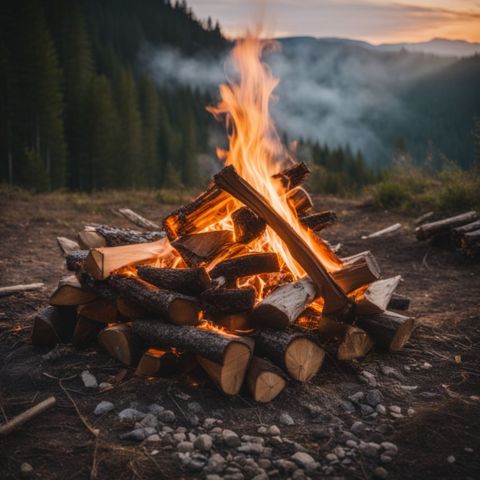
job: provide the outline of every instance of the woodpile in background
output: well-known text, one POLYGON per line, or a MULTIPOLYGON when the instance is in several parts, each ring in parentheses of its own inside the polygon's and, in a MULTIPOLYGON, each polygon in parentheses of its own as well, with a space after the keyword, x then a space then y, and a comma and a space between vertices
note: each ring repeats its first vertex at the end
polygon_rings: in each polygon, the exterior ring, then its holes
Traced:
POLYGON ((408 310, 409 299, 395 293, 401 277, 382 279, 380 268, 369 250, 342 259, 316 234, 336 222, 335 212, 314 212, 311 198, 301 185, 309 173, 305 164, 298 164, 271 178, 304 227, 301 235, 253 188, 230 167, 223 169, 205 192, 164 219, 163 228, 127 209, 121 213, 143 230, 136 230, 89 224, 78 236, 78 242, 60 237, 57 242, 64 253, 69 274, 62 278, 50 298, 50 306, 35 316, 32 338, 34 344, 52 347, 58 343, 71 342, 80 349, 97 342, 119 362, 136 368, 136 374, 145 377, 179 373, 198 364, 222 391, 230 395, 238 394, 244 384, 257 402, 269 402, 284 389, 289 379, 305 383, 311 380, 322 366, 326 352, 342 361, 354 360, 366 355, 374 345, 385 351, 398 351, 407 342, 414 328, 414 320, 393 310, 408 310), (294 260, 307 274, 302 278, 294 278, 276 251, 257 251, 268 227, 281 238, 294 260))

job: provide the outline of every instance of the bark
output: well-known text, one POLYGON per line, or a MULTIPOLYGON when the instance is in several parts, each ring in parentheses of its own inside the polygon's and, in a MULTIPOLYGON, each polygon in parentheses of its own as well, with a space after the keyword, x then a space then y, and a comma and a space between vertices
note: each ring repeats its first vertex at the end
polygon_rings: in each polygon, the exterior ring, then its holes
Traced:
POLYGON ((280 265, 278 260, 278 256, 274 253, 252 253, 250 254, 244 255, 225 260, 215 265, 213 269, 211 269, 210 274, 211 278, 225 277, 228 282, 240 277, 277 272, 280 270, 280 265))
POLYGON ((286 193, 287 201, 292 209, 296 211, 298 217, 303 216, 307 214, 313 207, 313 202, 310 196, 306 190, 301 187, 297 187, 286 193))
POLYGON ((36 314, 34 318, 33 327, 31 335, 31 340, 34 345, 46 346, 52 348, 58 343, 67 343, 71 341, 77 320, 76 311, 74 307, 65 306, 61 307, 57 306, 49 306, 36 314))
POLYGON ((397 293, 393 293, 387 308, 389 309, 398 310, 408 310, 410 305, 410 298, 403 295, 397 293))
POLYGON ((87 228, 93 231, 104 239, 106 245, 111 247, 116 246, 153 242, 164 238, 167 234, 163 231, 152 231, 142 232, 125 228, 121 228, 104 225, 87 226, 87 228))
POLYGON ((225 288, 213 289, 213 288, 203 292, 200 297, 203 308, 209 315, 220 316, 238 313, 249 312, 253 308, 255 301, 255 290, 252 288, 225 288))
POLYGON ((337 215, 332 211, 326 211, 322 212, 316 213, 310 215, 304 216, 300 218, 301 223, 308 228, 314 231, 320 231, 327 227, 332 225, 337 222, 337 215))
POLYGON ((70 271, 77 271, 83 268, 83 265, 87 258, 89 254, 89 250, 77 250, 67 253, 65 257, 67 269, 70 271))
POLYGON ((231 216, 234 226, 235 241, 241 243, 246 244, 259 237, 265 232, 266 226, 265 221, 259 218, 253 211, 246 207, 242 207, 234 211, 231 216))
POLYGON ((434 222, 424 224, 416 228, 415 232, 418 240, 425 240, 441 233, 447 233, 451 231, 451 229, 476 221, 478 219, 478 215, 476 211, 471 211, 456 216, 434 222))

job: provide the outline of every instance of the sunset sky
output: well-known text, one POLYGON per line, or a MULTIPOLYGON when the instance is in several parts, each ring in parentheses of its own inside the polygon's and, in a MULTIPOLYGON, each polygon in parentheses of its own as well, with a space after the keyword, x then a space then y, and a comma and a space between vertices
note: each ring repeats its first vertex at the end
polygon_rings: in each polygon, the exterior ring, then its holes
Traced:
POLYGON ((480 42, 480 0, 398 0, 391 2, 384 0, 271 0, 267 1, 243 0, 187 0, 199 19, 211 16, 213 20, 219 20, 226 36, 234 37, 244 31, 246 26, 252 25, 262 12, 268 36, 285 36, 308 35, 320 37, 330 36, 351 38, 364 40, 374 43, 416 42, 429 40, 435 37, 467 40, 473 42, 480 42))

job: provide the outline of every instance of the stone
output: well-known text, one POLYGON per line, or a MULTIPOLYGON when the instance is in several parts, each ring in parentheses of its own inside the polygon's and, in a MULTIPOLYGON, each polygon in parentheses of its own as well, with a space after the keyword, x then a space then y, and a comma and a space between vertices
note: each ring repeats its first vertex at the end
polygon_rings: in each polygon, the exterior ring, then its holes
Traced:
POLYGON ((101 401, 96 407, 94 411, 95 416, 96 415, 103 415, 111 411, 115 408, 113 403, 108 401, 101 401))
POLYGON ((421 367, 423 369, 424 369, 428 370, 432 368, 432 365, 430 363, 426 362, 424 362, 421 367))
POLYGON ((139 421, 143 419, 146 415, 146 414, 137 410, 133 408, 127 408, 119 412, 118 416, 121 421, 139 421))
POLYGON ((358 447, 358 443, 354 440, 352 440, 350 439, 345 442, 346 446, 350 448, 356 448, 358 447))
POLYGON ((360 404, 360 409, 362 416, 366 416, 370 415, 375 412, 374 408, 369 405, 365 404, 360 404))
POLYGON ((80 376, 83 383, 86 388, 96 388, 98 387, 98 383, 96 377, 87 370, 83 371, 80 376))
POLYGON ((382 453, 380 456, 380 459, 382 463, 390 463, 392 461, 392 457, 390 456, 386 453, 382 453))
POLYGON ((344 458, 345 456, 345 450, 340 446, 336 446, 334 450, 334 454, 340 459, 344 458))
POLYGON ((381 415, 385 415, 387 411, 385 406, 381 404, 378 404, 375 409, 377 413, 381 415))
POLYGON ((299 469, 296 469, 291 476, 291 479, 294 480, 302 480, 306 478, 304 473, 303 470, 299 469))
POLYGON ((284 443, 281 437, 279 436, 275 436, 270 438, 270 444, 273 446, 278 446, 284 443))
POLYGON ((144 428, 138 428, 126 433, 120 435, 120 439, 123 440, 128 440, 137 441, 139 442, 144 440, 151 435, 155 434, 156 432, 157 431, 153 428, 148 427, 144 428))
POLYGON ((293 462, 288 460, 282 459, 278 459, 273 462, 274 466, 287 473, 292 472, 297 469, 297 465, 293 462))
POLYGON ((355 421, 357 422, 354 422, 350 430, 355 434, 359 434, 365 431, 366 427, 364 423, 360 421, 355 421))
POLYGON ((209 417, 210 418, 206 418, 203 423, 203 427, 208 430, 214 426, 218 421, 217 419, 209 417))
POLYGON ((359 391, 354 394, 353 394, 348 397, 351 402, 359 403, 360 402, 364 399, 365 395, 364 392, 360 391, 359 391))
MULTIPOLYGON (((303 452, 308 453, 308 451, 304 446, 297 442, 295 442, 293 443, 295 451, 296 452, 303 452)), ((282 440, 281 437, 278 437, 281 440, 282 440)), ((273 438, 277 438, 277 437, 273 437, 273 438)), ((283 441, 282 442, 283 444, 283 441)))
POLYGON ((177 451, 180 452, 184 453, 189 452, 193 452, 194 448, 194 446, 192 442, 184 441, 182 442, 180 442, 177 446, 177 451))
POLYGON ((381 446, 385 451, 388 455, 392 457, 397 455, 398 453, 398 449, 397 445, 391 442, 386 441, 381 443, 381 446))
POLYGON ((169 410, 162 410, 158 415, 158 420, 159 420, 164 423, 173 423, 176 419, 175 413, 173 411, 169 410))
POLYGON ((325 457, 327 461, 331 463, 333 462, 337 462, 338 460, 338 458, 336 454, 332 453, 328 453, 325 457))
POLYGON ((366 397, 366 401, 371 407, 375 407, 380 404, 383 400, 383 396, 380 390, 376 389, 375 389, 368 391, 366 397))
POLYGON ((396 405, 393 405, 389 407, 389 411, 392 413, 401 414, 401 407, 400 407, 396 405))
POLYGON ((156 428, 158 425, 158 420, 156 416, 152 413, 150 413, 145 415, 145 416, 139 423, 141 427, 149 427, 156 428))
POLYGON ((264 445, 265 440, 262 437, 249 435, 242 435, 241 440, 244 442, 258 443, 259 444, 264 445))
POLYGON ((198 414, 202 413, 203 409, 199 402, 189 402, 187 405, 187 409, 191 412, 195 414, 198 414))
POLYGON ((238 448, 237 446, 237 451, 241 452, 242 453, 258 455, 262 454, 264 450, 264 448, 261 444, 255 443, 242 443, 238 448))
POLYGON ((210 435, 206 434, 202 434, 197 437, 197 438, 194 443, 195 448, 205 452, 210 450, 212 448, 213 442, 212 438, 210 435))
POLYGON ((465 447, 464 450, 466 453, 473 453, 474 451, 474 449, 470 447, 465 447))
POLYGON ((233 431, 228 429, 226 429, 222 431, 222 437, 223 441, 227 446, 232 448, 237 447, 241 444, 240 438, 239 437, 236 432, 233 431))
POLYGON ((244 480, 245 477, 244 476, 241 472, 236 472, 238 473, 228 474, 223 476, 223 480, 244 480))
POLYGON ((278 426, 274 425, 271 425, 268 429, 268 435, 273 436, 280 436, 281 434, 281 432, 278 426))
POLYGON ((314 426, 310 432, 313 437, 317 439, 326 439, 331 437, 331 435, 328 428, 323 426, 314 426))
POLYGON ((155 403, 150 405, 149 404, 148 411, 151 413, 157 416, 166 409, 162 406, 158 404, 155 403))
POLYGON ((225 468, 226 464, 226 462, 225 458, 221 455, 217 453, 215 453, 210 457, 204 471, 208 471, 210 473, 222 473, 225 468))
POLYGON ((388 476, 388 472, 385 468, 381 467, 377 467, 373 472, 374 477, 380 479, 386 479, 388 476))
POLYGON ((455 456, 451 455, 447 458, 447 462, 450 464, 452 464, 456 462, 456 460, 455 456))
POLYGON ((214 474, 207 474, 205 478, 207 480, 222 480, 222 477, 220 475, 214 474))
POLYGON ((375 375, 370 372, 364 370, 361 372, 361 376, 360 378, 365 381, 368 385, 372 387, 376 387, 377 385, 377 381, 375 375))
POLYGON ((360 449, 361 453, 367 457, 373 458, 377 456, 378 451, 381 447, 379 445, 373 442, 369 442, 367 443, 362 444, 364 445, 360 445, 360 449))
POLYGON ((173 440, 177 443, 179 443, 187 440, 186 434, 181 432, 179 433, 177 433, 173 434, 173 440))
POLYGON ((355 404, 350 401, 342 401, 340 404, 340 408, 341 408, 347 413, 351 413, 355 412, 355 404))
POLYGON ((295 424, 294 420, 293 419, 288 413, 284 412, 282 413, 281 413, 279 417, 279 421, 282 425, 291 426, 295 424))
POLYGON ((268 480, 268 475, 263 471, 252 477, 252 480, 268 480))
POLYGON ((263 469, 266 470, 267 470, 272 467, 272 463, 269 459, 265 458, 260 458, 258 461, 258 466, 263 469))
POLYGON ((161 437, 157 434, 153 434, 146 438, 146 441, 151 442, 157 442, 161 441, 161 437))
POLYGON ((263 426, 259 426, 261 427, 258 427, 257 432, 258 433, 263 435, 267 433, 267 427, 263 426))
POLYGON ((20 467, 20 472, 22 477, 28 477, 32 475, 34 470, 31 464, 27 463, 28 462, 23 462, 20 467))
POLYGON ((113 384, 112 384, 108 382, 101 382, 99 385, 99 391, 102 392, 104 392, 113 389, 113 384))
POLYGON ((415 410, 412 408, 408 408, 407 411, 407 415, 412 416, 415 414, 415 410))
POLYGON ((171 427, 167 426, 163 426, 162 428, 162 432, 167 433, 172 433, 173 431, 173 429, 171 427))
POLYGON ((192 415, 188 415, 188 422, 192 427, 196 427, 200 424, 200 420, 198 416, 194 414, 190 414, 192 415))

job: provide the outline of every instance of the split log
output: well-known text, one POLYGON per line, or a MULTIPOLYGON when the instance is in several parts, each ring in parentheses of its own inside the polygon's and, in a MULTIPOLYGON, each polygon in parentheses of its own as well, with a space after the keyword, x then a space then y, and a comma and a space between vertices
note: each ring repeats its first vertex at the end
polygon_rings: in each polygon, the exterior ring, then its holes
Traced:
POLYGON ((387 308, 394 292, 401 280, 401 275, 386 279, 378 280, 370 284, 368 287, 357 293, 353 293, 356 305, 355 310, 356 314, 362 315, 366 315, 384 312, 387 308))
POLYGON ((171 244, 178 252, 182 257, 187 265, 191 267, 197 267, 208 264, 216 257, 230 248, 234 241, 232 232, 227 230, 220 230, 187 235, 179 238, 171 243, 171 244))
POLYGON ((16 285, 12 286, 0 287, 0 297, 11 295, 16 293, 28 291, 41 289, 44 285, 44 283, 42 283, 38 282, 38 283, 16 285))
POLYGON ((86 229, 83 231, 78 232, 77 236, 78 242, 81 248, 81 249, 85 249, 89 250, 93 248, 105 247, 107 244, 105 238, 93 230, 86 229))
POLYGON ((123 297, 149 312, 158 314, 167 321, 181 325, 194 325, 198 323, 199 319, 200 308, 197 299, 179 293, 167 290, 163 290, 135 278, 119 275, 112 275, 109 280, 109 285, 123 297))
POLYGON ((171 248, 167 239, 165 238, 158 241, 154 242, 113 247, 104 247, 92 249, 88 254, 83 267, 90 274, 97 280, 102 280, 107 278, 114 271, 126 266, 143 262, 161 256, 163 257, 171 252, 171 248))
POLYGON ((324 359, 325 352, 310 338, 306 335, 302 333, 283 330, 265 329, 260 329, 252 336, 255 340, 256 354, 262 356, 266 356, 276 364, 287 371, 293 379, 303 382, 309 381, 318 371, 321 367, 324 359))
POLYGON ((365 316, 358 316, 355 323, 368 333, 380 348, 392 351, 400 351, 409 339, 415 325, 414 319, 397 313, 387 311, 380 314, 365 316))
POLYGON ((159 268, 147 265, 140 265, 136 267, 139 277, 149 283, 159 288, 171 290, 189 295, 197 295, 211 287, 211 281, 209 276, 203 267, 193 268, 159 268))
POLYGON ((97 234, 102 240, 104 245, 91 245, 94 246, 120 246, 125 245, 145 243, 157 241, 165 237, 166 233, 163 231, 152 231, 142 232, 125 228, 121 228, 104 225, 90 225, 85 228, 85 232, 97 234))
POLYGON ((79 349, 83 349, 90 346, 95 342, 100 331, 105 328, 105 324, 86 318, 86 317, 79 316, 73 333, 73 337, 72 342, 75 347, 79 349))
POLYGON ((265 232, 266 226, 265 221, 257 216, 253 211, 246 207, 243 207, 236 210, 230 215, 234 226, 235 241, 239 243, 246 244, 259 237, 265 232))
POLYGON ((31 340, 32 344, 40 346, 46 346, 52 348, 58 343, 67 343, 71 341, 77 320, 76 311, 75 307, 68 307, 49 306, 35 315, 31 336, 31 340))
POLYGON ((395 224, 375 232, 371 234, 362 236, 361 238, 364 239, 376 238, 390 234, 399 231, 402 227, 403 226, 399 223, 395 223, 395 224))
POLYGON ((179 371, 183 355, 175 353, 170 350, 165 350, 154 348, 149 348, 141 357, 136 369, 135 374, 142 377, 161 376, 165 376, 170 375, 179 371))
POLYGON ((147 230, 152 230, 157 231, 161 230, 161 226, 149 220, 128 208, 122 208, 117 211, 133 224, 138 226, 147 230))
POLYGON ((234 333, 240 334, 243 332, 247 332, 251 331, 252 327, 249 316, 249 313, 232 313, 234 314, 229 314, 217 316, 210 316, 209 318, 214 324, 227 330, 234 333))
POLYGON ((316 295, 315 285, 308 279, 303 279, 294 283, 290 283, 279 286, 275 289, 258 304, 255 307, 250 316, 252 322, 255 326, 268 327, 283 329, 294 323, 307 306, 313 301, 316 295))
POLYGON ((309 215, 300 217, 301 223, 308 228, 314 231, 320 231, 327 227, 332 225, 337 222, 337 214, 333 211, 324 211, 322 212, 316 213, 309 215))
POLYGON ((362 286, 378 280, 380 277, 380 269, 375 259, 369 250, 349 257, 343 258, 343 267, 331 274, 337 284, 346 293, 351 292, 362 286))
POLYGON ((133 365, 139 358, 141 340, 133 333, 130 323, 123 323, 117 325, 111 326, 103 329, 98 335, 98 341, 113 358, 128 366, 133 365))
POLYGON ((393 293, 389 303, 387 307, 387 309, 399 310, 408 310, 410 305, 410 298, 403 295, 397 293, 393 293))
POLYGON ((83 266, 89 254, 89 250, 75 250, 77 251, 72 251, 68 253, 65 257, 66 261, 66 266, 69 271, 77 271, 84 267, 83 266))
POLYGON ((64 255, 66 255, 71 252, 73 251, 80 250, 80 247, 77 242, 76 242, 65 237, 57 237, 56 239, 59 247, 64 255))
MULTIPOLYGON (((325 312, 331 312, 343 310, 350 305, 350 301, 344 293, 330 276, 321 262, 310 248, 306 241, 274 210, 266 199, 254 189, 241 177, 237 174, 233 166, 227 166, 214 177, 216 184, 246 205, 267 222, 267 223, 279 236, 285 243, 291 255, 305 271, 316 286, 318 291, 325 299, 325 312)), ((331 258, 336 257, 331 252, 331 258)))
POLYGON ((126 321, 126 319, 119 311, 116 305, 104 299, 100 298, 84 305, 79 306, 77 311, 78 315, 100 323, 108 324, 109 323, 118 323, 126 321))
POLYGON ((293 210, 296 211, 298 217, 306 215, 313 207, 313 202, 311 197, 308 192, 304 189, 300 187, 297 187, 287 192, 286 197, 288 203, 293 210))
POLYGON ((252 288, 221 288, 215 289, 211 288, 203 292, 200 296, 203 309, 210 315, 219 316, 237 313, 248 312, 253 308, 255 301, 255 290, 252 288))
POLYGON ((246 382, 250 392, 255 401, 265 403, 271 401, 283 391, 287 384, 287 378, 284 372, 279 368, 267 360, 254 356, 250 364, 247 374, 246 382))
POLYGON ((456 216, 434 222, 424 224, 416 228, 415 232, 418 240, 425 240, 439 234, 449 232, 454 228, 476 221, 478 219, 478 215, 476 211, 471 211, 456 216))
POLYGON ((309 175, 310 171, 307 166, 304 162, 300 162, 272 176, 272 178, 276 180, 280 183, 284 190, 288 191, 300 185, 305 182, 309 175))
POLYGON ((451 237, 453 242, 457 247, 461 247, 462 243, 462 239, 466 233, 475 231, 480 230, 480 220, 458 227, 451 229, 451 237))
POLYGON ((280 271, 280 266, 277 254, 273 253, 252 253, 240 256, 225 260, 215 265, 213 269, 209 273, 212 278, 225 277, 228 282, 241 277, 256 275, 266 273, 271 273, 280 271))
POLYGON ((53 407, 56 403, 56 399, 53 395, 45 400, 30 408, 15 417, 4 424, 0 426, 0 436, 4 436, 8 434, 14 430, 27 422, 32 419, 36 417, 45 411, 53 407))
POLYGON ((50 305, 60 306, 73 305, 80 305, 85 304, 97 298, 97 294, 90 290, 84 289, 75 276, 72 275, 61 279, 58 286, 52 294, 49 301, 50 305))

